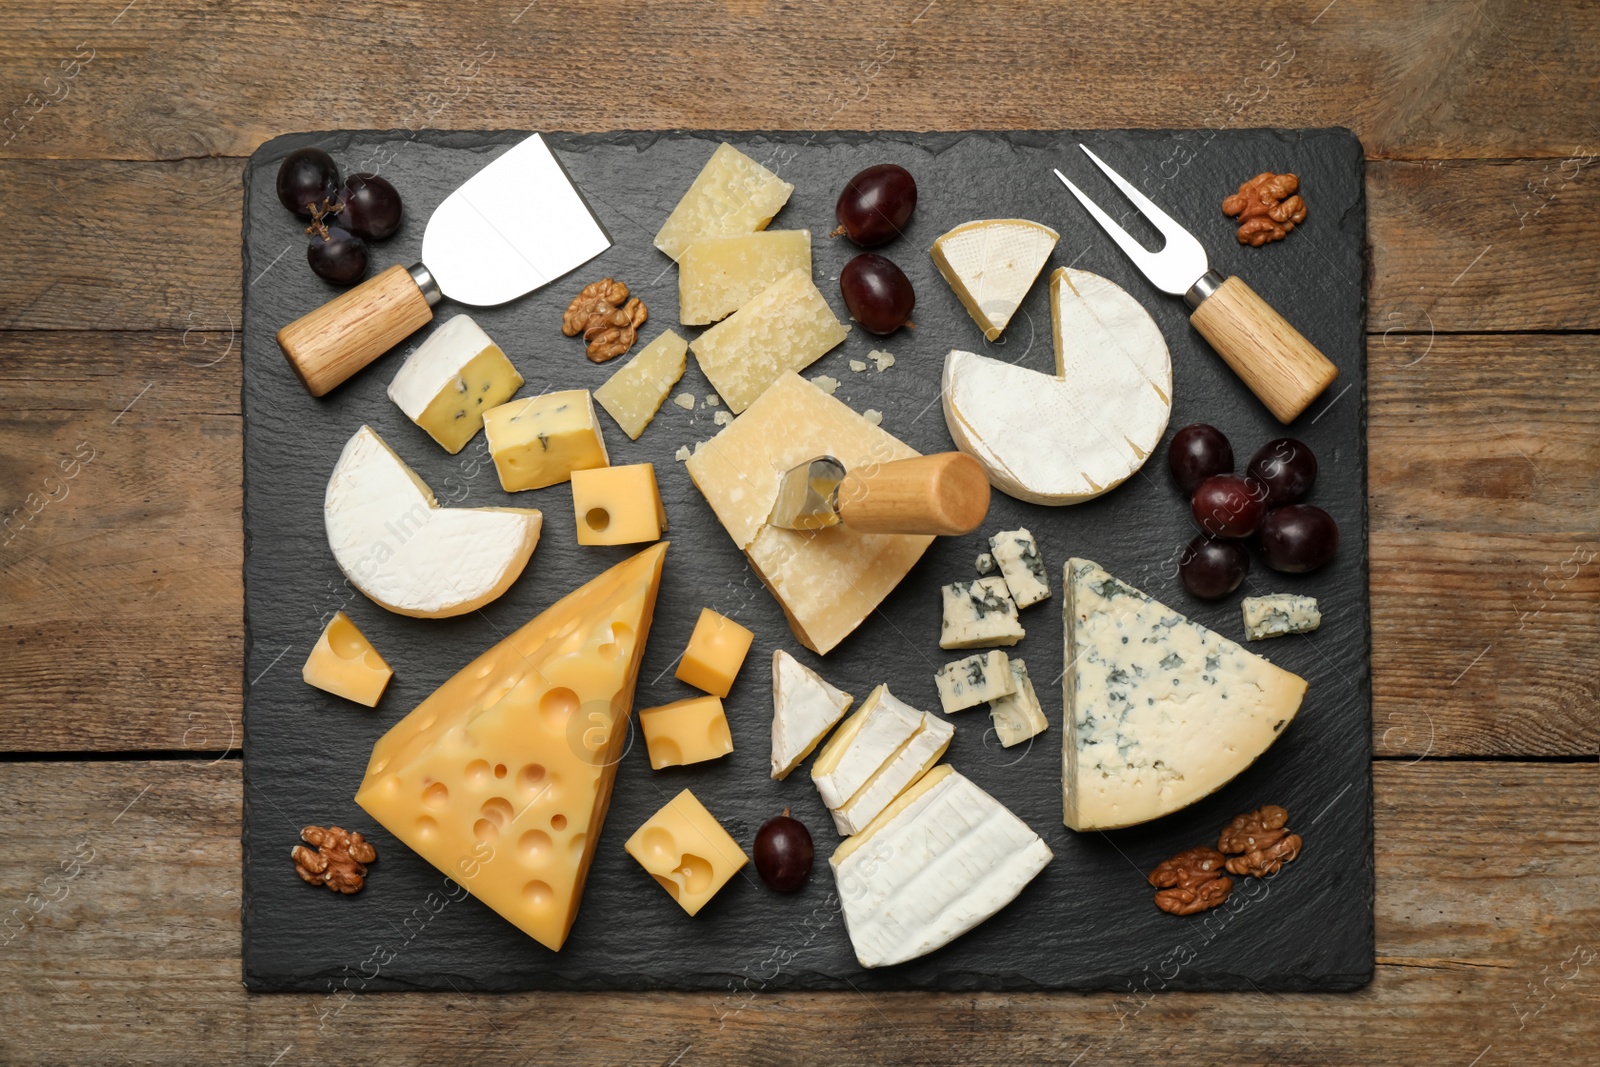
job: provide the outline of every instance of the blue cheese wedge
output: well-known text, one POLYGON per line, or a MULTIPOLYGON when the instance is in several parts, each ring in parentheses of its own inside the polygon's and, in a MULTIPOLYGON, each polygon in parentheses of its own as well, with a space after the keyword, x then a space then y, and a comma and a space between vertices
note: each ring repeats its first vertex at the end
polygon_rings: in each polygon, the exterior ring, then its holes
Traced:
POLYGON ((773 655, 773 689, 774 715, 772 727, 771 777, 782 780, 813 751, 822 738, 843 716, 854 698, 833 686, 780 648, 773 655))
POLYGON ((1247 638, 1252 641, 1294 634, 1308 633, 1320 628, 1321 616, 1317 600, 1313 597, 1293 594, 1272 594, 1259 597, 1245 597, 1241 602, 1244 628, 1247 638))
POLYGON ((991 720, 997 736, 1003 747, 1009 748, 1046 731, 1048 723, 1028 674, 1025 662, 1021 659, 1010 659, 1008 665, 1015 684, 1014 693, 990 701, 991 720))
POLYGON ((843 723, 823 747, 813 765, 811 775, 825 804, 831 809, 843 808, 924 724, 924 713, 893 696, 884 685, 879 685, 869 696, 859 709, 843 723))
POLYGON ((974 707, 984 702, 996 700, 1014 693, 1016 684, 1006 653, 996 650, 948 663, 934 676, 943 711, 948 714, 974 707))
POLYGON ((1018 621, 1016 604, 1012 599, 1003 576, 990 576, 967 582, 958 582, 942 587, 943 608, 940 647, 946 649, 961 649, 1000 645, 1013 646, 1026 635, 1018 621))
POLYGON ((1065 825, 1076 830, 1103 830, 1135 825, 1175 812, 1215 791, 1247 768, 1274 742, 1296 715, 1306 691, 1306 682, 1122 582, 1091 561, 1073 557, 1064 572, 1065 671, 1064 676, 1063 784, 1065 825))
POLYGON ((858 834, 841 844, 830 857, 846 927, 860 965, 870 968, 897 964, 931 953, 985 921, 1010 903, 1053 858, 1050 848, 1020 818, 947 764, 929 771, 858 834))
POLYGON ((1046 569, 1033 536, 1027 528, 1000 532, 989 539, 993 558, 998 566, 1013 600, 1019 609, 1028 607, 1051 596, 1046 569))
POLYGON ((408 417, 451 454, 458 453, 484 425, 484 413, 508 401, 525 381, 506 356, 469 315, 459 314, 444 322, 408 357, 387 389, 388 396, 408 417))

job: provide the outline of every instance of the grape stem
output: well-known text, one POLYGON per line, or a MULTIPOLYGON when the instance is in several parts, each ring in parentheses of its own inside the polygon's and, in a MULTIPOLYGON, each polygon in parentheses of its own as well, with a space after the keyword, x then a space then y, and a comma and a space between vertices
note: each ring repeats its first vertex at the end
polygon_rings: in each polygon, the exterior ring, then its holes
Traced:
POLYGON ((844 234, 848 231, 845 225, 841 224, 827 235, 830 238, 835 238, 844 234))

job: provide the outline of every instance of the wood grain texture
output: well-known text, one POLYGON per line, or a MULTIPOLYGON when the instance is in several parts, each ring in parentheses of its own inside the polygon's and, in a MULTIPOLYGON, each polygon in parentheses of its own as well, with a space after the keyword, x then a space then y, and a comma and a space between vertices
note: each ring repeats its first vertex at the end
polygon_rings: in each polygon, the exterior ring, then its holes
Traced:
POLYGON ((434 318, 431 306, 405 266, 395 264, 278 330, 277 340, 290 364, 312 395, 321 397, 434 318))
POLYGON ((1191 313, 1191 323, 1279 420, 1287 425, 1308 409, 1338 376, 1338 368, 1241 279, 1230 276, 1191 313))
MULTIPOLYGON (((1125 996, 760 994, 760 978, 725 994, 315 995, 246 996, 238 983, 240 764, 187 762, 0 765, 0 853, 20 858, 0 871, 0 897, 11 911, 0 923, 0 980, 10 1012, 0 1055, 7 1064, 110 1063, 313 1063, 348 1054, 353 1041, 367 1060, 399 1064, 453 1062, 469 1050, 474 1063, 714 1063, 1064 1062, 1281 1064, 1470 1063, 1492 1045, 1480 1064, 1581 1062, 1600 1038, 1600 1013, 1593 1010, 1600 976, 1600 906, 1591 890, 1600 868, 1600 768, 1592 764, 1379 765, 1376 770, 1378 968, 1374 984, 1357 994, 1228 996, 1163 993, 1157 972, 1125 996)), ((384 892, 381 854, 365 893, 384 892)), ((1293 892, 1291 865, 1270 890, 1293 892)), ((284 861, 299 829, 284 821, 284 861)), ((1315 849, 1315 825, 1297 827, 1315 849)))

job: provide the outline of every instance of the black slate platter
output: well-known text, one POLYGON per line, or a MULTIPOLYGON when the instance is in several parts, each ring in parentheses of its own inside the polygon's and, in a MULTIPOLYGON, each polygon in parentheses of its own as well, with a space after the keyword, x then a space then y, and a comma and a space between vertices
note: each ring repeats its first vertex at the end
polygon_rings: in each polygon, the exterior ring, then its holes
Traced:
MULTIPOLYGON (((736 751, 714 763, 653 773, 639 737, 631 737, 577 922, 559 955, 527 938, 376 825, 353 801, 374 740, 457 670, 517 626, 633 550, 578 547, 568 487, 504 495, 480 436, 458 456, 445 455, 384 396, 389 380, 429 327, 322 400, 307 395, 275 345, 274 331, 335 295, 307 269, 301 226, 273 195, 278 161, 302 144, 326 148, 346 171, 381 170, 405 196, 406 222, 390 240, 373 245, 373 271, 418 260, 425 221, 448 192, 524 134, 468 132, 319 133, 279 137, 258 150, 244 175, 246 670, 243 975, 252 990, 328 992, 328 1016, 359 990, 694 989, 718 991, 733 1011, 753 993, 781 989, 1117 989, 1144 999, 1157 990, 1350 990, 1369 981, 1374 965, 1366 500, 1363 150, 1346 130, 958 133, 554 133, 547 138, 615 242, 599 259, 529 297, 490 310, 441 305, 435 322, 469 309, 527 377, 524 393, 601 385, 619 364, 594 365, 558 330, 563 307, 583 284, 607 274, 625 280, 652 310, 644 340, 677 323, 676 268, 651 245, 656 230, 720 140, 727 140, 796 185, 773 227, 812 230, 815 280, 843 319, 837 276, 855 248, 827 235, 842 184, 864 166, 893 160, 916 175, 921 199, 904 237, 883 249, 914 282, 917 327, 880 340, 859 330, 805 373, 838 378, 840 400, 883 412, 883 426, 922 452, 951 448, 938 400, 942 358, 954 346, 1054 370, 1044 276, 999 342, 986 345, 927 254, 936 235, 972 218, 1025 217, 1053 226, 1063 237, 1044 273, 1067 264, 1115 279, 1154 314, 1172 351, 1176 397, 1169 431, 1209 421, 1231 436, 1239 463, 1283 430, 1191 329, 1181 302, 1154 291, 1049 173, 1058 166, 1117 215, 1127 206, 1074 145, 1083 140, 1200 237, 1220 274, 1240 274, 1340 367, 1340 379, 1290 430, 1313 447, 1321 469, 1311 500, 1337 517, 1343 538, 1336 562, 1312 576, 1278 575, 1256 559, 1244 592, 1310 592, 1322 602, 1321 631, 1250 646, 1310 682, 1301 715, 1257 764, 1216 795, 1159 822, 1114 833, 1075 834, 1061 825, 1061 564, 1081 555, 1227 636, 1243 640, 1238 597, 1201 603, 1182 590, 1173 564, 1193 525, 1159 455, 1120 488, 1086 505, 1049 509, 997 495, 982 535, 940 540, 875 614, 825 660, 802 649, 673 454, 718 430, 703 399, 691 413, 669 402, 637 443, 602 415, 613 463, 654 462, 670 519, 672 542, 637 694, 639 708, 690 695, 671 671, 702 606, 749 625, 756 642, 726 705, 736 751), (939 650, 940 584, 971 577, 987 533, 1024 525, 1036 533, 1056 596, 1022 614, 1028 636, 1012 652, 1027 659, 1052 726, 1030 745, 1001 749, 982 709, 961 714, 947 760, 1031 824, 1055 852, 1047 869, 998 915, 944 949, 902 966, 867 972, 854 961, 826 860, 838 838, 804 767, 781 783, 769 778, 770 655, 784 647, 860 698, 880 681, 917 706, 937 709, 933 672, 957 654, 939 650), (321 512, 325 481, 345 441, 363 423, 373 426, 448 504, 539 506, 545 533, 529 567, 508 593, 476 614, 431 622, 387 613, 345 583, 326 546, 321 512), (795 896, 770 893, 747 867, 696 917, 688 917, 622 849, 631 832, 683 787, 689 787, 748 850, 758 825, 787 806, 813 830, 819 854, 810 884, 795 896), (1305 855, 1271 880, 1242 880, 1228 905, 1201 917, 1177 918, 1156 910, 1144 873, 1181 848, 1212 842, 1228 818, 1267 802, 1288 807, 1305 855), (326 618, 343 608, 397 671, 378 708, 370 711, 307 686, 298 673, 326 618), (1219 202, 1242 181, 1267 169, 1300 174, 1311 217, 1282 244, 1241 248, 1219 202), (288 855, 302 825, 332 823, 366 832, 380 854, 362 894, 344 898, 299 881, 288 855), (888 371, 850 369, 875 348, 896 356, 888 371)), ((678 392, 713 392, 692 361, 678 392)))

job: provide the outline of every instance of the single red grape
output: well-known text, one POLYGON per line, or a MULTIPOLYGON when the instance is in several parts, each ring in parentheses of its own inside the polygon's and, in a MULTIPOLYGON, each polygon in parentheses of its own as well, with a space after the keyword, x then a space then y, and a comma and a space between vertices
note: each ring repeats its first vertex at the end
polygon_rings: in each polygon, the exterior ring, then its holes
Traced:
POLYGON ((873 253, 864 253, 856 256, 847 263, 840 275, 841 293, 852 316, 867 331, 880 335, 892 333, 909 319, 915 303, 915 295, 909 279, 897 265, 883 256, 873 253))
POLYGON ((806 881, 813 865, 814 851, 812 838, 804 824, 789 815, 786 808, 782 815, 770 819, 759 828, 754 843, 754 861, 758 874, 769 887, 780 892, 792 892, 799 889, 806 881))
POLYGON ((1266 512, 1263 488, 1233 474, 1219 474, 1204 480, 1195 491, 1191 503, 1192 515, 1207 537, 1235 539, 1248 537, 1259 527, 1266 512))
POLYGON ((1315 457, 1307 445, 1295 439, 1281 438, 1268 443, 1255 453, 1247 468, 1247 475, 1267 488, 1266 504, 1271 507, 1298 502, 1309 492, 1316 478, 1318 467, 1315 457))
POLYGON ((393 234, 400 224, 402 215, 402 205, 399 193, 389 181, 375 174, 362 173, 350 175, 344 182, 342 199, 343 207, 338 216, 338 223, 352 233, 365 239, 384 239, 393 234))
POLYGON ((1249 570, 1249 556, 1242 542, 1212 539, 1202 534, 1196 536, 1184 549, 1179 562, 1180 577, 1190 593, 1203 599, 1216 599, 1234 592, 1243 581, 1249 570))
POLYGON ((360 280, 366 273, 368 265, 368 250, 364 241, 338 225, 325 226, 326 234, 313 232, 308 247, 308 261, 313 271, 325 280, 338 285, 350 285, 360 280))
POLYGON ((854 244, 865 248, 878 247, 901 235, 917 204, 917 184, 909 172, 896 164, 879 164, 861 171, 848 182, 836 203, 836 213, 841 229, 854 244))
POLYGON ((1219 430, 1207 424, 1192 424, 1177 431, 1169 446, 1168 457, 1169 469, 1180 488, 1191 495, 1204 480, 1217 474, 1232 473, 1234 462, 1233 450, 1226 436, 1219 430))
POLYGON ((276 191, 281 204, 303 218, 312 218, 315 206, 334 199, 339 185, 339 172, 332 158, 323 150, 312 147, 296 149, 285 157, 276 176, 276 191))
POLYGON ((1337 551, 1339 537, 1337 524, 1326 511, 1312 505, 1294 504, 1270 510, 1262 522, 1259 537, 1259 544, 1267 564, 1274 569, 1289 573, 1305 573, 1319 568, 1332 560, 1337 551))

